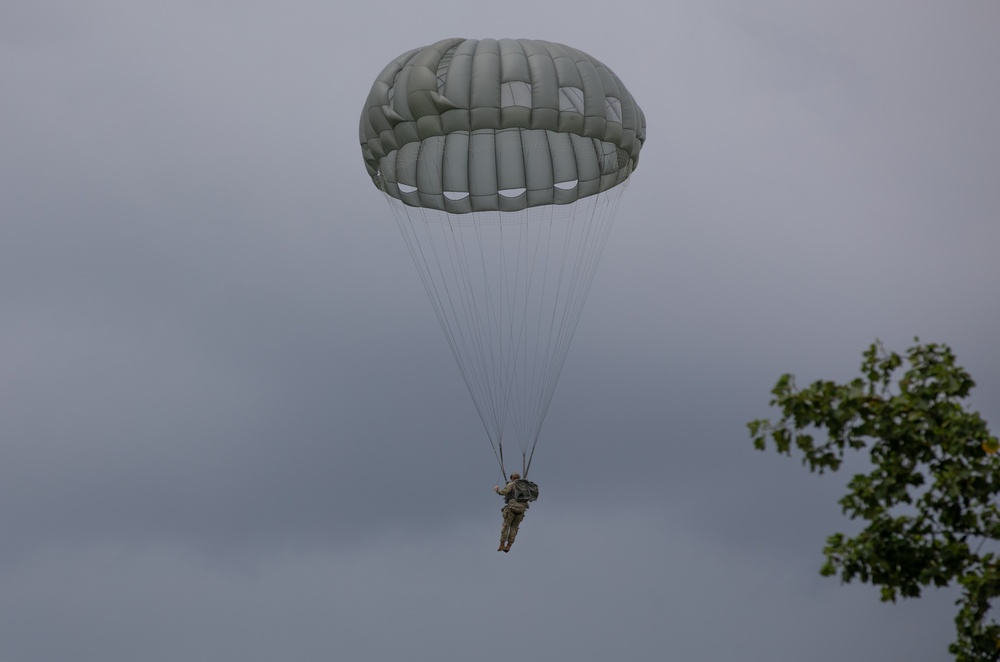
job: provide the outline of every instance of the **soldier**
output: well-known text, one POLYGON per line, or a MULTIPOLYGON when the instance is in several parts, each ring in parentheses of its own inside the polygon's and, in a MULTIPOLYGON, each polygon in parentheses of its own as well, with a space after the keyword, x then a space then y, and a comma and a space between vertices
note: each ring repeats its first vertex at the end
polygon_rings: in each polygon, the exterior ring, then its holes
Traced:
POLYGON ((523 519, 526 511, 529 507, 528 502, 516 499, 515 481, 520 480, 520 474, 516 472, 510 474, 510 480, 502 489, 495 485, 493 490, 505 498, 505 505, 502 509, 503 520, 501 531, 500 544, 497 551, 509 552, 518 532, 519 525, 523 519))

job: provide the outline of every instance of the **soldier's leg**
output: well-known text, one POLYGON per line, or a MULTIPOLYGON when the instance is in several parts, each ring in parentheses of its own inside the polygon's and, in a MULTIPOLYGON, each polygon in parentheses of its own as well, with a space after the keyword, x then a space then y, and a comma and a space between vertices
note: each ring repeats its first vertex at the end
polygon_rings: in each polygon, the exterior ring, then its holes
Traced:
POLYGON ((524 518, 525 512, 518 512, 520 513, 515 513, 511 520, 507 537, 507 542, 505 551, 508 551, 511 547, 516 537, 521 522, 524 518))
POLYGON ((507 541, 510 534, 511 523, 513 514, 510 510, 505 508, 502 512, 503 516, 500 539, 500 545, 497 551, 504 551, 505 543, 507 541))

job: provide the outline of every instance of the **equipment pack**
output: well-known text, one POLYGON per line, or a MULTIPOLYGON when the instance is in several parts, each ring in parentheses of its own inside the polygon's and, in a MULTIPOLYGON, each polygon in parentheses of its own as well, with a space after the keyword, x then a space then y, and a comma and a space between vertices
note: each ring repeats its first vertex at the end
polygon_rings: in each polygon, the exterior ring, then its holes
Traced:
POLYGON ((525 503, 537 500, 539 493, 539 489, 536 483, 525 479, 518 479, 513 482, 513 500, 523 503, 525 503))

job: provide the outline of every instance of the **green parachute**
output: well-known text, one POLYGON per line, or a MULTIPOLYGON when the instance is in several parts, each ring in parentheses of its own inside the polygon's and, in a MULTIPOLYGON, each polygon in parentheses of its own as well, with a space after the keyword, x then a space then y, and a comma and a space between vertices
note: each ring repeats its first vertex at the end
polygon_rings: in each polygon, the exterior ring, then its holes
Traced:
POLYGON ((645 117, 629 91, 610 69, 584 52, 553 42, 522 39, 449 39, 405 53, 389 63, 374 82, 360 118, 360 143, 367 171, 390 205, 505 475, 505 448, 519 447, 522 473, 527 476, 543 422, 617 208, 645 139, 645 117))

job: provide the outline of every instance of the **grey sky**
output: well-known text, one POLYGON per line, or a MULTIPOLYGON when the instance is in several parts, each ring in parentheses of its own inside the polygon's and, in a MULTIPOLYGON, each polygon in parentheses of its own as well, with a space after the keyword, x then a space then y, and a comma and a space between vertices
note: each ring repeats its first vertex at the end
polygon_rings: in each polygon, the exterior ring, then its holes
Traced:
POLYGON ((942 660, 952 636, 952 591, 931 592, 921 601, 883 606, 871 586, 842 586, 817 574, 825 535, 852 528, 835 506, 848 475, 811 476, 794 460, 753 452, 743 424, 767 413, 768 390, 783 371, 809 379, 850 377, 874 338, 902 351, 914 338, 949 343, 978 382, 973 405, 1000 427, 1000 271, 995 254, 1000 242, 1000 6, 988 0, 839 2, 760 1, 423 3, 229 2, 8 2, 0 4, 0 252, 0 658, 14 662, 508 659, 520 650, 538 659, 815 660, 942 660), (608 64, 626 83, 647 116, 648 139, 601 264, 542 433, 531 474, 543 489, 510 555, 495 553, 500 518, 494 457, 389 210, 365 174, 357 141, 357 118, 371 82, 386 63, 403 51, 451 36, 540 38, 570 44, 608 64), (424 486, 430 475, 451 481, 453 499, 430 494, 424 486), (594 494, 597 479, 610 479, 616 490, 594 494))

